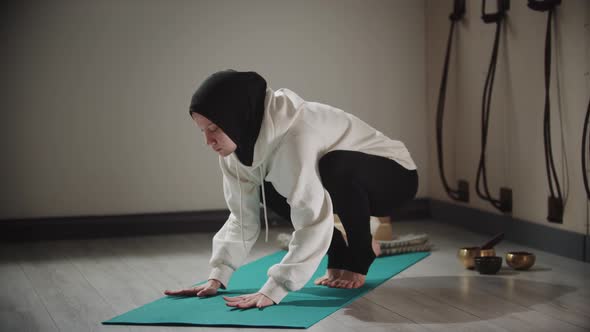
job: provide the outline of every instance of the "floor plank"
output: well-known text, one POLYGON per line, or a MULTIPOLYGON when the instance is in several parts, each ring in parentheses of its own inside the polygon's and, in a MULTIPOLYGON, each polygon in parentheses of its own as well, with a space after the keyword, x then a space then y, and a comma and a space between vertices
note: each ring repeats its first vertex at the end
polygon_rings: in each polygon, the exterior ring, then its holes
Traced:
POLYGON ((3 246, 0 252, 0 331, 58 331, 58 329, 46 308, 40 299, 37 293, 19 264, 18 257, 19 250, 21 246, 3 246))
POLYGON ((99 293, 67 258, 56 255, 56 242, 40 242, 32 244, 23 252, 21 266, 60 331, 131 331, 128 327, 124 326, 109 328, 100 324, 101 320, 116 313, 113 309, 106 303, 99 293))

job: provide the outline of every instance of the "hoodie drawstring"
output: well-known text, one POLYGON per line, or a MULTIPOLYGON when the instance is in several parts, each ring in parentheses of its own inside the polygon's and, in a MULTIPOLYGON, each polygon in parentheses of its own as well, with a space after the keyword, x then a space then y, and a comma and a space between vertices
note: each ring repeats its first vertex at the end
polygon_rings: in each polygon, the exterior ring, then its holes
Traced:
MULTIPOLYGON (((264 175, 262 167, 264 164, 260 168, 260 177, 262 185, 262 191, 264 211, 265 223, 265 242, 268 242, 268 221, 267 214, 265 193, 264 184, 264 175)), ((239 170, 236 162, 236 172, 240 189, 240 229, 242 242, 245 250, 246 250, 246 246, 244 238, 243 226, 242 217, 242 195, 241 182, 239 174, 239 170)))
POLYGON ((236 172, 240 189, 240 229, 242 242, 245 250, 246 250, 246 246, 244 238, 243 226, 242 217, 242 196, 241 181, 239 176, 239 172, 237 162, 236 164, 236 172))
POLYGON ((264 181, 264 176, 262 166, 265 164, 262 164, 261 168, 260 166, 260 177, 262 185, 262 192, 264 209, 265 225, 265 242, 268 242, 268 222, 266 204, 265 194, 264 181))

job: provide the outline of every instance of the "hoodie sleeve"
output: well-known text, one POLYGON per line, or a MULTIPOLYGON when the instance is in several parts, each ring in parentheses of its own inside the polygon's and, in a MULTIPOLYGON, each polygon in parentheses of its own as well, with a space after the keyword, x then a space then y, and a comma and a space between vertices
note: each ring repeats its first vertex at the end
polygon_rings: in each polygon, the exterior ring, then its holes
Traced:
POLYGON ((230 214, 226 222, 213 238, 212 249, 212 255, 209 263, 212 269, 208 279, 217 279, 222 283, 223 287, 227 287, 230 278, 237 268, 243 264, 260 233, 260 213, 259 186, 243 177, 238 181, 235 168, 233 171, 220 156, 220 164, 223 176, 223 192, 230 214), (242 205, 240 214, 240 204, 242 205))
POLYGON ((276 152, 267 177, 279 193, 285 197, 291 208, 291 219, 294 229, 288 252, 280 263, 273 265, 268 271, 268 280, 259 291, 278 304, 289 292, 301 289, 313 275, 328 250, 331 240, 334 227, 332 202, 328 193, 324 188, 320 179, 318 168, 317 138, 293 134, 288 135, 281 146, 276 152))

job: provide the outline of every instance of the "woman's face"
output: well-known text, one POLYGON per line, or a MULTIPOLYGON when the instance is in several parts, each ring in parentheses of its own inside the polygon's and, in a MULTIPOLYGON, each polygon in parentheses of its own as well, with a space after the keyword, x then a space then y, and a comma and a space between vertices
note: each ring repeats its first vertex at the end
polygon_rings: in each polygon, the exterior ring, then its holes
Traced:
POLYGON ((210 145, 212 149, 222 156, 224 157, 229 155, 236 150, 237 146, 223 131, 223 130, 216 125, 208 119, 200 114, 196 113, 191 113, 192 118, 200 129, 204 134, 207 145, 210 145))

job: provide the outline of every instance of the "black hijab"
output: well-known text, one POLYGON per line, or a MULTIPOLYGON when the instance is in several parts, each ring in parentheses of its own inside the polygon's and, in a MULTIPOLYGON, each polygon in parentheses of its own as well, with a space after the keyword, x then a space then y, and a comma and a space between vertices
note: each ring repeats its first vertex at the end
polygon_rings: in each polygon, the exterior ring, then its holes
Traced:
POLYGON ((252 166, 255 143, 258 137, 262 122, 265 107, 264 103, 266 94, 267 83, 264 78, 255 72, 239 72, 231 69, 214 73, 205 80, 193 95, 190 106, 189 115, 194 112, 202 115, 221 128, 237 145, 236 154, 241 163, 247 166, 252 166))

